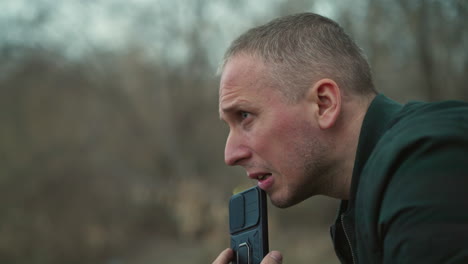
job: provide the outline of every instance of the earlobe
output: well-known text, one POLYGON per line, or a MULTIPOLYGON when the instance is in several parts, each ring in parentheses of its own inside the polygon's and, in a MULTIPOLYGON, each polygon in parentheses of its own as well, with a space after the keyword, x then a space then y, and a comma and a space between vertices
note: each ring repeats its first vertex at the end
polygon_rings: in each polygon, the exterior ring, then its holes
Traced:
POLYGON ((308 96, 310 101, 314 103, 315 117, 320 128, 324 130, 330 128, 334 126, 337 120, 341 110, 341 94, 340 89, 334 81, 330 79, 321 79, 315 83, 309 92, 308 96))

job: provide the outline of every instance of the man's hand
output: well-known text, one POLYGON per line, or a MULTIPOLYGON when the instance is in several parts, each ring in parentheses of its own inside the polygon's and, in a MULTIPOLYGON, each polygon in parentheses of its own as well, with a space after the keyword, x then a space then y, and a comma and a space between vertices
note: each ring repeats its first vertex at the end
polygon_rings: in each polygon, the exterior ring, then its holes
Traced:
POLYGON ((268 253, 262 261, 261 264, 282 264, 282 254, 278 251, 272 251, 268 253))
POLYGON ((228 248, 226 249, 220 253, 220 254, 215 260, 212 264, 229 264, 234 258, 234 253, 232 249, 230 248, 228 248))
MULTIPOLYGON (((234 253, 231 248, 227 248, 217 257, 213 263, 214 264, 229 264, 234 258, 234 253)), ((268 253, 262 261, 261 264, 282 264, 282 255, 280 252, 276 251, 270 251, 272 252, 268 253)))

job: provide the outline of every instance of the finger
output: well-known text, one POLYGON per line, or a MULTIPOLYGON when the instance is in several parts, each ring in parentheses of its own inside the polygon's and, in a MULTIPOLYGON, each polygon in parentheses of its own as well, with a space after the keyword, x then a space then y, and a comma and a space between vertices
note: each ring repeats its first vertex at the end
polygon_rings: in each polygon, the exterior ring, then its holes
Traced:
POLYGON ((233 252, 231 248, 228 248, 226 249, 220 253, 220 255, 214 260, 213 264, 227 264, 231 261, 232 261, 234 256, 233 252))
POLYGON ((281 264, 283 259, 282 254, 278 251, 271 251, 271 252, 267 254, 261 263, 262 264, 281 264))

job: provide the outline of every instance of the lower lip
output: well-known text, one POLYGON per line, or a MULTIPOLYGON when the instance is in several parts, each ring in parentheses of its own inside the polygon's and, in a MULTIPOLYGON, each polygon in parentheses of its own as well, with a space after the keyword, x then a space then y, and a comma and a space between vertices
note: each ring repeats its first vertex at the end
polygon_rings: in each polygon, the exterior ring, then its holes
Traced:
POLYGON ((258 180, 258 187, 265 191, 269 191, 267 190, 270 189, 274 182, 274 179, 272 175, 271 175, 266 178, 262 180, 258 180))

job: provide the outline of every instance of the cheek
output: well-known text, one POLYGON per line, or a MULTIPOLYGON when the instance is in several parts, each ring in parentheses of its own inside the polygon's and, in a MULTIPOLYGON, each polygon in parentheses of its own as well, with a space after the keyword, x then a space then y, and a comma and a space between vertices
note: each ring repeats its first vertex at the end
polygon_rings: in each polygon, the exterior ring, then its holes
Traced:
POLYGON ((295 123, 291 122, 292 119, 288 117, 283 117, 281 118, 277 118, 268 125, 263 125, 256 137, 256 148, 263 157, 269 161, 275 163, 273 166, 277 166, 277 163, 282 163, 296 156, 294 149, 303 139, 304 124, 295 123))
POLYGON ((305 133, 305 131, 309 130, 306 123, 300 118, 296 116, 281 116, 276 119, 275 123, 274 128, 271 132, 272 133, 271 137, 281 144, 288 145, 302 141, 305 133))

